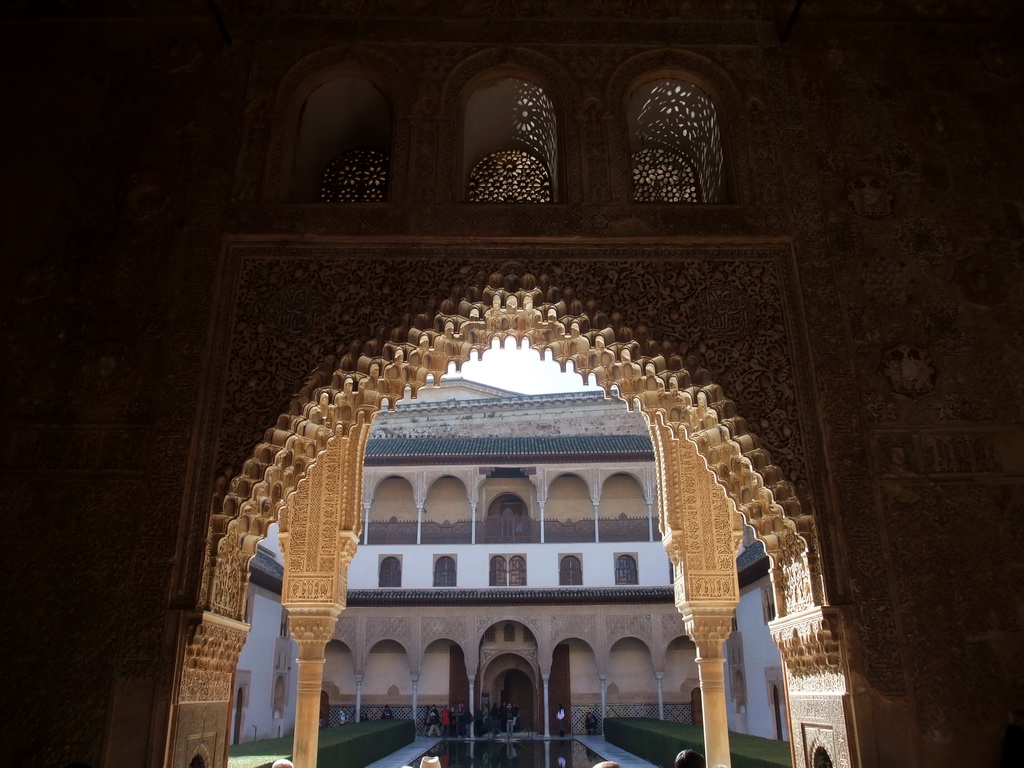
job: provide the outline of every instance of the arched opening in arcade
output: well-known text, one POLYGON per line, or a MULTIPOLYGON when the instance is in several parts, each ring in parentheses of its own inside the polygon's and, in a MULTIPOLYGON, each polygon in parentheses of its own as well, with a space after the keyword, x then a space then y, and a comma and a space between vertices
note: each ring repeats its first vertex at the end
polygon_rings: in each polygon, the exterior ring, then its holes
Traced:
MULTIPOLYGON (((737 598, 735 552, 745 521, 753 527, 772 559, 772 575, 780 617, 772 627, 783 651, 803 648, 807 631, 837 646, 822 612, 824 601, 813 548, 813 523, 803 514, 791 487, 774 468, 721 389, 688 371, 680 358, 667 358, 633 340, 618 340, 613 332, 589 331, 585 315, 573 315, 564 303, 545 303, 540 291, 493 288, 477 301, 448 302, 433 320, 392 335, 399 340, 343 357, 332 375, 317 374, 299 397, 300 405, 282 419, 227 491, 216 498, 205 598, 209 608, 187 651, 200 662, 186 667, 186 678, 222 674, 219 667, 203 663, 204 644, 194 642, 206 627, 223 629, 235 644, 245 631, 240 619, 239 590, 244 587, 244 567, 268 523, 279 519, 286 565, 283 596, 298 646, 299 685, 295 739, 296 765, 314 766, 323 653, 345 604, 347 570, 360 540, 362 461, 370 425, 376 413, 442 376, 452 361, 458 366, 498 337, 529 343, 585 376, 641 413, 649 427, 658 467, 658 531, 674 565, 676 602, 688 635, 697 648, 706 748, 711 762, 729 765, 728 743, 723 704, 723 646, 737 598), (787 625, 784 618, 801 615, 801 627, 787 625)), ((521 678, 506 674, 491 694, 524 689, 521 678)), ((824 669, 825 663, 811 657, 802 672, 813 675, 824 669)), ((175 763, 187 764, 190 756, 172 747, 175 763)), ((531 701, 538 688, 531 679, 531 701)))

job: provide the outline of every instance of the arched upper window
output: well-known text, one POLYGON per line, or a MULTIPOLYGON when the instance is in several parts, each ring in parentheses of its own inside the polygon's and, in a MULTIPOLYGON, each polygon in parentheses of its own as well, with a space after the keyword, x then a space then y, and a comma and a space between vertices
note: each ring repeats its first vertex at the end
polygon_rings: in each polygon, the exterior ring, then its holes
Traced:
POLYGON ((401 587, 401 562, 397 557, 389 556, 381 560, 379 568, 379 587, 384 588, 396 588, 401 587))
POLYGON ((311 92, 302 107, 292 170, 291 199, 297 202, 379 202, 388 200, 393 119, 388 100, 378 88, 367 79, 355 77, 339 77, 327 81, 311 92))
POLYGON ((509 561, 509 586, 527 586, 526 562, 524 557, 520 556, 512 556, 509 561))
POLYGON ((493 556, 490 561, 490 567, 489 582, 490 586, 507 586, 508 580, 507 567, 507 563, 504 557, 500 556, 493 556))
POLYGON ((698 86, 679 79, 662 78, 642 84, 630 96, 627 109, 627 119, 629 124, 633 198, 635 202, 691 203, 722 202, 724 198, 723 158, 719 124, 715 106, 710 96, 698 86))
POLYGON ((616 558, 615 575, 615 583, 618 585, 634 585, 638 583, 637 561, 632 555, 620 555, 616 558))
POLYGON ((436 587, 456 587, 456 562, 451 556, 442 556, 437 558, 434 565, 434 581, 433 585, 436 587))
POLYGON ((573 555, 567 555, 561 558, 559 565, 559 585, 582 585, 582 568, 580 559, 573 555))
POLYGON ((463 163, 465 199, 472 202, 512 202, 545 203, 554 201, 557 196, 557 124, 553 101, 541 86, 521 78, 505 77, 488 81, 475 90, 466 103, 463 126, 463 163))

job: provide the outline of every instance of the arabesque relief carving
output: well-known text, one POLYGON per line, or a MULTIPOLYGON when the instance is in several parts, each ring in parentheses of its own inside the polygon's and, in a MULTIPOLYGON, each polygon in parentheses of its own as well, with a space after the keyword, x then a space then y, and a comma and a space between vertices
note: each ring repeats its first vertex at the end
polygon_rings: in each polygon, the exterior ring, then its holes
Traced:
POLYGON ((179 693, 179 703, 188 703, 224 701, 230 700, 232 680, 236 664, 247 634, 247 625, 210 613, 204 613, 194 628, 186 648, 184 665, 179 693))

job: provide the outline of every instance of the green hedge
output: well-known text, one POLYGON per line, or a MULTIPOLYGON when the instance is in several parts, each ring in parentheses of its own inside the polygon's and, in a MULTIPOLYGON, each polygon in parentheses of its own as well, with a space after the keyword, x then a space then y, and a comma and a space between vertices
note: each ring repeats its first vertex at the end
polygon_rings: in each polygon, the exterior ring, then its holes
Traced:
MULTIPOLYGON (((643 718, 609 718, 604 721, 604 736, 607 741, 663 768, 673 768, 676 755, 684 749, 693 749, 705 754, 702 728, 674 722, 643 718)), ((792 763, 789 743, 729 732, 732 768, 792 768, 792 763)))
MULTIPOLYGON (((317 768, 363 768, 413 741, 415 737, 415 729, 412 720, 377 720, 319 729, 317 768)), ((229 749, 228 768, 269 768, 274 761, 283 757, 291 758, 293 746, 293 736, 234 745, 229 749)))

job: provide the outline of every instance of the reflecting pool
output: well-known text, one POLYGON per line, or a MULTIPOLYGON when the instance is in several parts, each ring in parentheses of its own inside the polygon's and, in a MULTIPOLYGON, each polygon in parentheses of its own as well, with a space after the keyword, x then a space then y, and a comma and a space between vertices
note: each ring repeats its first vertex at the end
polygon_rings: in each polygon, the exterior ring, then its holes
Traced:
POLYGON ((438 756, 442 768, 590 768, 605 758, 576 740, 514 740, 510 741, 494 740, 478 740, 474 741, 442 741, 409 764, 414 768, 419 768, 420 759, 426 755, 438 756))

